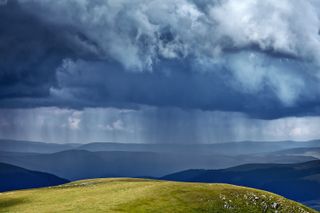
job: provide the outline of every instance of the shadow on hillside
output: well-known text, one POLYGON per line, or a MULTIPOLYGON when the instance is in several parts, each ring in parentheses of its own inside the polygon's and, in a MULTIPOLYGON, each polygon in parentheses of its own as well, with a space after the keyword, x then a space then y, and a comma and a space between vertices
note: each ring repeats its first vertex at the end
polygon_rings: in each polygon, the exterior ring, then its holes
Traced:
POLYGON ((14 206, 27 202, 27 200, 22 198, 3 198, 5 199, 0 199, 0 209, 6 208, 14 206))

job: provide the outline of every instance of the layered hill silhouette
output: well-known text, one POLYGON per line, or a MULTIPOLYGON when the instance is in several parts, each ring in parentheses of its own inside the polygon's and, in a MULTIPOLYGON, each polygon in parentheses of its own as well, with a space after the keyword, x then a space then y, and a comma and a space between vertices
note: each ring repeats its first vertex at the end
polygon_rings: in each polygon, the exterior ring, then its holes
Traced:
POLYGON ((316 159, 308 156, 295 156, 269 155, 252 155, 230 156, 225 155, 211 154, 173 153, 140 152, 120 151, 106 151, 94 152, 82 150, 68 150, 60 152, 47 154, 27 153, 0 152, 0 162, 16 165, 27 169, 45 172, 52 174, 71 180, 76 180, 89 178, 110 177, 160 177, 173 172, 194 168, 211 169, 217 169, 229 167, 247 163, 252 163, 256 162, 265 163, 280 163, 284 162, 291 163, 310 161, 316 159))
POLYGON ((51 153, 63 151, 68 150, 81 145, 79 144, 64 144, 50 143, 40 142, 28 141, 12 140, 0 139, 0 151, 7 152, 13 152, 34 153, 51 153))
POLYGON ((46 173, 34 171, 32 171, 19 167, 8 164, 0 163, 0 192, 12 190, 23 189, 43 187, 59 185, 61 184, 68 183, 69 181, 65 179, 60 178, 54 175, 46 173))
POLYGON ((69 144, 57 144, 36 142, 0 140, 0 162, 16 165, 27 169, 50 173, 67 179, 74 180, 87 178, 108 177, 159 177, 171 173, 192 168, 207 169, 220 169, 250 163, 296 163, 316 160, 317 156, 313 155, 310 151, 316 149, 312 153, 316 153, 320 145, 319 141, 295 142, 290 141, 274 142, 244 142, 213 144, 132 144, 110 143, 69 144), (285 147, 290 149, 283 150, 285 147))
POLYGON ((320 160, 319 160, 296 164, 251 164, 234 167, 226 169, 216 170, 202 170, 196 169, 183 171, 165 176, 161 179, 168 180, 191 182, 218 183, 226 183, 257 188, 273 192, 298 201, 316 200, 320 199, 320 160))
POLYGON ((287 149, 300 148, 309 148, 320 147, 320 140, 314 140, 312 141, 299 142, 289 141, 266 142, 256 141, 230 142, 226 143, 204 144, 168 144, 164 143, 158 144, 147 144, 125 143, 112 143, 98 142, 85 144, 77 147, 79 149, 90 151, 134 151, 153 152, 176 153, 194 153, 209 154, 232 155, 242 155, 258 153, 274 152, 287 149))
POLYGON ((235 142, 211 144, 172 144, 168 143, 154 144, 130 143, 97 142, 85 144, 79 144, 75 143, 71 144, 64 144, 50 143, 26 141, 8 140, 0 139, 0 151, 5 152, 41 153, 52 153, 74 149, 90 151, 94 152, 99 151, 118 151, 141 152, 173 153, 188 153, 209 154, 232 155, 240 155, 262 153, 281 151, 281 150, 299 148, 309 148, 320 147, 320 140, 307 141, 303 142, 285 141, 269 142, 251 141, 235 142))

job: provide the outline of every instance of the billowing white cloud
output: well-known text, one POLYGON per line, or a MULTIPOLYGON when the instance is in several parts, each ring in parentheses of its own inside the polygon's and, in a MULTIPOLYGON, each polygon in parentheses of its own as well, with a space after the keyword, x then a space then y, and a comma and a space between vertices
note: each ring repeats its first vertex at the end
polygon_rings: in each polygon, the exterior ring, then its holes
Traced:
MULTIPOLYGON (((113 107, 129 109, 148 106, 159 107, 175 107, 183 109, 240 112, 256 118, 272 119, 289 116, 319 115, 320 86, 319 55, 319 13, 320 3, 316 0, 297 0, 293 1, 257 0, 149 0, 14 0, 1 7, 1 50, 6 53, 4 60, 0 61, 0 108, 50 106, 65 107, 79 110, 88 107, 113 107)), ((69 122, 64 120, 65 125, 80 130, 84 125, 80 118, 70 115, 69 122)), ((110 128, 116 119, 100 125, 110 128)), ((38 119, 45 125, 44 120, 38 119)))
MULTIPOLYGON (((236 82, 233 87, 242 89, 245 93, 256 94, 263 92, 266 87, 272 88, 279 100, 286 106, 294 105, 300 97, 307 89, 306 81, 302 72, 312 69, 305 64, 296 62, 288 59, 274 58, 267 56, 263 54, 246 51, 241 53, 233 54, 229 57, 226 57, 226 65, 234 74, 236 82)), ((316 91, 317 86, 313 87, 316 91)))
POLYGON ((284 1, 270 0, 263 1, 257 0, 245 0, 241 1, 231 0, 224 0, 223 2, 209 11, 211 15, 218 24, 217 32, 223 35, 230 37, 237 47, 253 44, 257 44, 262 50, 273 50, 277 52, 286 53, 301 57, 309 57, 318 60, 320 43, 319 36, 319 5, 309 0, 282 0, 284 1))
MULTIPOLYGON (((98 60, 120 62, 128 71, 152 71, 163 59, 170 60, 174 59, 195 60, 195 71, 215 72, 219 68, 228 68, 232 73, 234 79, 229 80, 241 93, 257 94, 264 92, 266 87, 271 88, 278 99, 285 106, 293 106, 302 97, 320 97, 318 86, 311 88, 306 83, 308 78, 320 83, 320 38, 319 34, 320 20, 320 4, 313 0, 284 0, 280 2, 276 0, 225 0, 219 1, 215 0, 198 2, 194 0, 88 0, 19 0, 23 8, 44 20, 43 21, 62 28, 62 32, 68 41, 82 50, 95 54, 98 60), (312 95, 304 94, 308 90, 312 95)), ((76 63, 91 63, 82 61, 78 62, 66 59, 58 70, 81 69, 76 63)), ((53 87, 51 93, 73 99, 72 94, 65 94, 53 87)), ((94 61, 90 69, 99 69, 94 61)), ((99 84, 99 79, 94 83, 99 84)))
POLYGON ((137 0, 133 1, 127 0, 70 0, 66 1, 62 0, 19 0, 25 8, 29 8, 31 12, 49 22, 67 27, 74 42, 82 43, 91 51, 95 51, 102 58, 113 58, 123 63, 129 69, 148 69, 161 57, 169 58, 184 57, 188 55, 193 55, 197 57, 214 57, 217 50, 228 48, 241 48, 256 44, 261 50, 268 50, 314 60, 318 60, 320 52, 320 38, 318 33, 320 24, 319 15, 319 4, 312 0, 284 0, 280 2, 276 0, 240 0, 205 1, 201 6, 197 1, 181 0, 137 0))

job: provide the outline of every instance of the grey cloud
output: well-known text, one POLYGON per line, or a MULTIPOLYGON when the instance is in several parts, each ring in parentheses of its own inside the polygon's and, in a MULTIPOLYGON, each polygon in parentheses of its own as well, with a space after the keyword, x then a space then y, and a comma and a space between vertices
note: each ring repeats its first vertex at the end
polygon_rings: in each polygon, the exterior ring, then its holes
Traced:
POLYGON ((92 107, 103 107, 136 108, 144 105, 190 109, 233 111, 244 112, 254 117, 271 118, 294 115, 299 116, 319 113, 320 88, 319 57, 320 44, 319 29, 319 4, 313 0, 282 1, 270 0, 265 1, 251 0, 238 1, 234 0, 211 1, 173 0, 134 1, 104 0, 54 0, 14 0, 0 7, 2 17, 0 25, 2 30, 0 46, 1 54, 5 60, 0 61, 1 107, 52 106, 77 108, 92 107))
POLYGON ((67 47, 63 47, 63 43, 58 33, 54 32, 40 21, 28 13, 23 11, 15 1, 11 1, 4 6, 3 4, 0 8, 0 86, 0 98, 25 97, 41 97, 49 95, 49 89, 54 83, 55 79, 55 69, 61 63, 61 59, 70 53, 67 47))
MULTIPOLYGON (((74 28, 83 34, 100 48, 102 58, 110 57, 122 63, 129 69, 149 69, 160 57, 171 58, 183 57, 189 55, 201 58, 206 57, 212 58, 221 51, 230 48, 241 48, 256 44, 262 51, 268 50, 314 60, 318 59, 320 46, 319 29, 319 5, 310 0, 300 0, 294 1, 286 0, 279 2, 275 0, 260 1, 254 0, 237 1, 233 0, 214 1, 201 1, 203 6, 196 1, 179 0, 169 1, 158 0, 148 1, 144 0, 128 1, 118 1, 112 0, 106 1, 98 0, 92 1, 88 0, 82 1, 71 0, 67 1, 59 0, 55 1, 49 0, 38 1, 32 0, 19 0, 24 8, 28 9, 36 15, 49 22, 74 28)), ((85 39, 86 46, 91 46, 85 39)))
POLYGON ((236 53, 238 54, 225 55, 224 59, 218 62, 206 62, 200 65, 202 70, 198 69, 197 63, 192 60, 183 62, 170 60, 167 64, 163 63, 152 72, 133 73, 124 71, 119 64, 112 64, 101 61, 94 62, 66 60, 58 70, 57 78, 60 87, 51 89, 51 95, 57 100, 71 102, 64 104, 69 105, 73 103, 81 107, 92 106, 90 107, 111 106, 135 108, 144 105, 163 107, 178 107, 188 109, 194 109, 244 112, 254 117, 267 118, 267 119, 293 115, 301 116, 309 113, 318 114, 318 108, 319 86, 317 80, 313 78, 312 72, 313 66, 302 62, 267 57, 259 53, 249 52, 236 53), (312 73, 306 76, 308 72, 312 73))

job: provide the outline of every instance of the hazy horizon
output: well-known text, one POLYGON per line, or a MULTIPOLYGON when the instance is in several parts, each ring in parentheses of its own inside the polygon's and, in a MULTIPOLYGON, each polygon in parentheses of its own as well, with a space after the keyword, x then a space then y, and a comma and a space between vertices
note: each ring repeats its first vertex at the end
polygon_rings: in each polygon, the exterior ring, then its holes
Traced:
POLYGON ((101 141, 95 141, 79 142, 73 141, 75 142, 69 141, 62 142, 56 141, 47 142, 49 141, 32 140, 29 140, 16 138, 0 138, 0 141, 7 141, 26 142, 30 142, 54 144, 77 144, 81 145, 97 143, 101 143, 120 144, 144 144, 149 145, 147 144, 154 145, 182 145, 180 146, 187 145, 207 145, 222 144, 243 143, 275 143, 273 144, 280 143, 292 142, 297 143, 304 143, 320 141, 320 139, 304 140, 277 140, 271 141, 263 140, 257 141, 259 140, 251 140, 231 141, 218 142, 206 143, 195 143, 189 142, 191 143, 173 142, 153 143, 145 143, 137 141, 108 141, 109 140, 101 141))

